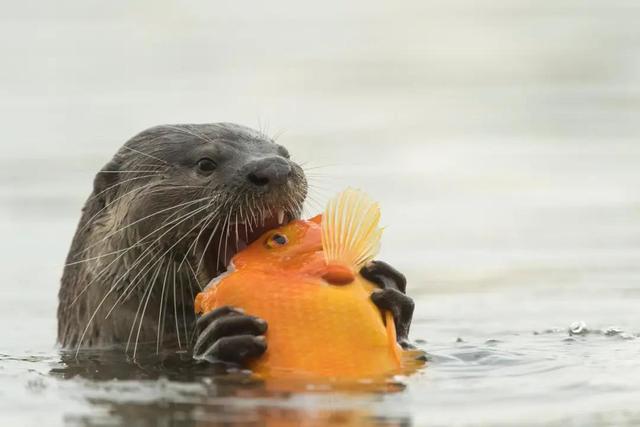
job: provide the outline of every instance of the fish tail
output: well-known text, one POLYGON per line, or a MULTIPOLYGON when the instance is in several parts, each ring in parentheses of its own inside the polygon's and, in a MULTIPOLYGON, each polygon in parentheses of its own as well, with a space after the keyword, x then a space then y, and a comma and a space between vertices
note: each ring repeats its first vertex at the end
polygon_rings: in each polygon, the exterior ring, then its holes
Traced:
POLYGON ((338 263, 351 266, 358 270, 366 263, 374 258, 379 250, 382 229, 378 226, 380 217, 379 205, 363 192, 359 190, 348 188, 329 201, 322 218, 322 245, 327 264, 338 263))

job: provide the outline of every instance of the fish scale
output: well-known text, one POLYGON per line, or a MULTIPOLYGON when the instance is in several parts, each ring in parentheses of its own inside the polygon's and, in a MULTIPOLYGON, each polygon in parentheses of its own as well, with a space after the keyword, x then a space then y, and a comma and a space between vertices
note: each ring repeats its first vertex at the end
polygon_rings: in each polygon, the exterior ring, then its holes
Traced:
POLYGON ((369 298, 375 286, 358 273, 363 263, 372 258, 377 250, 381 231, 377 226, 379 214, 377 206, 361 193, 348 189, 331 202, 324 215, 307 220, 297 220, 268 232, 232 258, 233 269, 216 280, 195 298, 196 311, 202 313, 227 305, 242 308, 248 314, 264 319, 269 326, 266 333, 267 347, 265 354, 250 363, 250 367, 256 374, 265 377, 317 377, 347 380, 382 377, 401 372, 403 365, 402 350, 396 341, 394 319, 387 313, 383 314, 369 298), (350 238, 337 238, 336 233, 341 233, 350 238), (361 219, 365 227, 360 227, 355 218, 361 219), (343 221, 346 214, 351 220, 343 221))
POLYGON ((382 367, 392 370, 397 364, 389 347, 387 332, 378 309, 369 301, 368 297, 372 286, 359 278, 351 285, 344 287, 335 287, 311 278, 301 276, 296 280, 277 282, 270 278, 263 281, 264 273, 248 269, 228 276, 218 285, 215 294, 215 306, 229 305, 243 308, 247 313, 264 319, 270 325, 267 334, 268 350, 264 356, 253 363, 251 367, 257 373, 266 375, 279 374, 315 375, 343 377, 375 375, 382 367))

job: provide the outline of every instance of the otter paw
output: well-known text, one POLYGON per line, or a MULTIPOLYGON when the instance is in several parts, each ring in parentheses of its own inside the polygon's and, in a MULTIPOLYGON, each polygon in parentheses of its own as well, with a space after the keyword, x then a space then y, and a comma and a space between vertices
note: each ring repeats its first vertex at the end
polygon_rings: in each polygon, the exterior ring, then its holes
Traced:
POLYGON ((414 348, 409 342, 408 337, 409 331, 414 309, 414 303, 412 299, 395 289, 384 289, 376 291, 371 294, 371 299, 378 308, 382 310, 387 310, 391 312, 393 316, 396 328, 396 334, 398 343, 405 349, 414 348))
POLYGON ((360 274, 366 279, 374 283, 382 289, 396 289, 402 293, 406 293, 406 279, 404 275, 388 264, 382 261, 375 260, 369 262, 360 270, 360 274))
POLYGON ((197 360, 205 360, 212 363, 219 362, 243 364, 248 360, 262 355, 266 350, 266 341, 263 335, 267 329, 267 325, 265 321, 256 317, 247 315, 242 310, 226 306, 216 309, 200 317, 196 325, 200 332, 193 349, 193 357, 197 360))
POLYGON ((371 261, 360 270, 360 274, 365 278, 381 288, 381 290, 373 293, 370 297, 376 305, 382 310, 387 310, 392 313, 396 327, 397 339, 403 348, 408 349, 413 347, 408 340, 408 335, 413 314, 414 308, 414 303, 412 299, 405 294, 406 290, 406 280, 405 276, 387 263, 380 261, 371 261))

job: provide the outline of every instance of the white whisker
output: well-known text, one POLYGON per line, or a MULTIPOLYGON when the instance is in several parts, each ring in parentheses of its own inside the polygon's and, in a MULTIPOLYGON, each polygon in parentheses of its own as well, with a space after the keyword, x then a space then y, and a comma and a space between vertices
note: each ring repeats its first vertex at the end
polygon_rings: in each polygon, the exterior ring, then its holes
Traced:
POLYGON ((168 162, 164 160, 154 156, 147 153, 142 152, 132 148, 126 145, 125 145, 121 148, 127 149, 134 152, 153 159, 169 165, 169 163, 168 162))

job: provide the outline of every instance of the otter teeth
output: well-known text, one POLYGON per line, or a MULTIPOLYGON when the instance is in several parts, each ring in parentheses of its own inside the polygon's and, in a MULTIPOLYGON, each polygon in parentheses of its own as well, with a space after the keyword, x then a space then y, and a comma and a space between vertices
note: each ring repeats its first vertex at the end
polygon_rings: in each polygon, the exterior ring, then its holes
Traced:
POLYGON ((284 222, 285 215, 285 211, 283 209, 279 209, 277 213, 277 215, 278 225, 282 225, 284 222))

